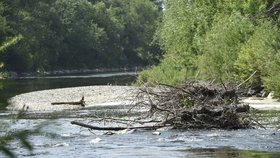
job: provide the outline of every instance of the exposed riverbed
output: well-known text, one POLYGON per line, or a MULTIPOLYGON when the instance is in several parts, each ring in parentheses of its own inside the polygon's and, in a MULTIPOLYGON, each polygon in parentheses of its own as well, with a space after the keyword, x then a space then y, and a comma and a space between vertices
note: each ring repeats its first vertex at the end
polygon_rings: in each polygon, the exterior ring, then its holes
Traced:
POLYGON ((9 100, 9 105, 7 108, 10 110, 21 110, 23 106, 27 106, 29 111, 49 111, 49 112, 53 111, 71 109, 79 109, 90 108, 99 105, 123 105, 130 104, 136 96, 138 91, 138 87, 126 86, 112 86, 91 86, 70 88, 56 89, 51 90, 37 91, 18 95, 14 97, 9 100), (59 102, 73 102, 81 100, 82 97, 84 97, 85 107, 82 107, 78 105, 71 105, 67 104, 63 105, 53 105, 50 103, 59 102))
MULTIPOLYGON (((94 106, 90 108, 83 108, 76 110, 65 110, 52 112, 46 111, 30 111, 21 119, 14 123, 12 119, 11 111, 3 110, 0 115, 1 123, 0 133, 3 134, 10 130, 19 129, 30 129, 45 122, 46 124, 40 133, 33 135, 30 140, 34 146, 34 151, 29 153, 15 142, 10 145, 19 157, 45 157, 49 158, 54 157, 149 157, 233 157, 239 158, 256 157, 264 156, 270 158, 280 157, 280 126, 280 111, 263 111, 256 114, 256 118, 268 128, 266 129, 228 130, 191 130, 187 131, 169 130, 158 131, 160 135, 153 133, 155 131, 122 131, 112 135, 104 135, 105 131, 92 131, 70 124, 71 121, 76 120, 87 123, 91 122, 94 125, 105 125, 104 122, 97 121, 93 121, 93 117, 104 117, 104 116, 121 118, 136 117, 141 114, 141 108, 138 112, 134 111, 133 115, 127 116, 127 112, 130 107, 129 105, 123 105, 119 106, 94 106)), ((20 86, 14 86, 15 90, 6 90, 8 93, 12 91, 19 92, 13 95, 17 95, 23 92, 30 92, 36 90, 71 87, 114 84, 123 85, 129 84, 134 78, 127 76, 119 77, 121 76, 99 77, 95 76, 86 78, 86 83, 83 77, 72 79, 67 78, 33 79, 26 79, 19 81, 22 84, 15 84, 20 86), (28 83, 30 90, 22 89, 28 83), (30 85, 33 85, 33 90, 30 85)), ((77 98, 73 97, 73 100, 80 99, 82 94, 77 94, 77 98)), ((116 99, 111 100, 105 99, 108 102, 117 101, 116 99)), ((117 124, 105 124, 108 127, 117 124)), ((0 152, 0 157, 4 156, 0 152)), ((123 93, 116 93, 119 95, 123 93)), ((3 93, 1 92, 1 98, 3 93)))

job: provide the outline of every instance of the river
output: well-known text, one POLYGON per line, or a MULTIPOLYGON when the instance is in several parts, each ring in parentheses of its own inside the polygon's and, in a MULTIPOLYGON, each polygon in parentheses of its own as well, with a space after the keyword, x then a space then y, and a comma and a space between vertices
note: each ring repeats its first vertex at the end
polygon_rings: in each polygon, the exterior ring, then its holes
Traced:
MULTIPOLYGON (((4 134, 8 131, 16 129, 31 129, 39 125, 44 125, 40 133, 33 134, 29 139, 35 149, 30 153, 16 142, 12 142, 10 146, 18 157, 41 157, 45 158, 62 157, 72 158, 79 157, 120 157, 124 158, 137 157, 182 157, 225 158, 229 157, 240 158, 276 158, 280 157, 280 133, 279 118, 280 112, 276 111, 264 111, 257 114, 259 119, 268 129, 225 130, 190 130, 186 131, 174 130, 162 130, 155 134, 154 131, 124 131, 111 135, 106 135, 106 131, 92 131, 70 124, 72 120, 90 122, 99 126, 103 122, 93 121, 93 117, 101 117, 105 116, 116 117, 127 117, 125 114, 129 107, 123 106, 118 107, 114 106, 105 108, 93 109, 88 109, 77 111, 66 111, 60 112, 35 114, 31 112, 27 113, 25 117, 14 122, 10 111, 4 110, 7 104, 6 99, 18 94, 38 90, 69 87, 96 85, 105 85, 109 84, 118 85, 129 85, 135 78, 135 73, 107 73, 105 74, 89 74, 65 76, 52 76, 40 78, 26 78, 9 80, 5 81, 6 87, 0 91, 1 114, 0 116, 1 120, 0 133, 4 134)), ((0 153, 0 158, 5 156, 1 153, 0 153)))

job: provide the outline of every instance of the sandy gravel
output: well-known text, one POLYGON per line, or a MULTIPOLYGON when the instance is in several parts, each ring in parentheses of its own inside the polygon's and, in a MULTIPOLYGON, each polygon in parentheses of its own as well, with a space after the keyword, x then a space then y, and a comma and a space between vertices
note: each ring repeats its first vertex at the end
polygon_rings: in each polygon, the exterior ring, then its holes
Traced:
MULTIPOLYGON (((78 109, 83 107, 77 105, 51 105, 52 102, 64 102, 79 101, 84 95, 85 99, 86 107, 113 105, 120 105, 133 104, 132 100, 135 100, 135 95, 138 93, 139 87, 125 86, 88 86, 86 87, 80 87, 57 89, 31 92, 18 95, 10 99, 8 109, 13 110, 20 110, 23 106, 28 107, 28 111, 55 111, 67 109, 78 109)), ((274 99, 268 98, 261 98, 252 97, 243 99, 243 102, 248 103, 252 107, 261 110, 280 110, 280 102, 274 99)))
POLYGON ((280 102, 278 100, 270 98, 266 98, 254 97, 250 97, 245 99, 244 98, 243 102, 247 103, 252 107, 256 109, 263 110, 280 110, 280 102))
POLYGON ((7 108, 10 110, 20 110, 23 106, 28 107, 28 111, 49 111, 69 109, 78 109, 83 107, 77 105, 51 105, 52 102, 66 102, 77 101, 81 100, 82 96, 84 96, 86 107, 89 107, 99 105, 119 105, 130 104, 132 100, 137 93, 139 88, 138 87, 124 86, 88 86, 86 87, 79 87, 58 89, 38 91, 27 93, 21 94, 14 97, 9 100, 9 105, 7 108))

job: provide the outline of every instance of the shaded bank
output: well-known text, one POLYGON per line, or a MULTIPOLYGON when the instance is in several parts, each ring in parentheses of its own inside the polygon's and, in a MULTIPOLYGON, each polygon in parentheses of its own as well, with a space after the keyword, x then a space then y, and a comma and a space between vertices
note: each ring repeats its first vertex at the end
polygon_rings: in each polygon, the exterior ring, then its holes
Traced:
POLYGON ((68 69, 63 70, 45 71, 39 72, 41 71, 35 72, 25 72, 21 73, 13 72, 8 72, 7 74, 7 78, 13 79, 17 79, 22 78, 20 79, 31 78, 43 78, 60 77, 75 76, 79 77, 91 75, 95 74, 98 78, 98 75, 102 74, 106 74, 108 76, 114 76, 119 75, 117 76, 128 75, 135 75, 139 73, 141 71, 147 68, 148 67, 140 67, 136 66, 134 67, 127 67, 109 68, 105 68, 85 69, 78 69, 66 70, 68 69))

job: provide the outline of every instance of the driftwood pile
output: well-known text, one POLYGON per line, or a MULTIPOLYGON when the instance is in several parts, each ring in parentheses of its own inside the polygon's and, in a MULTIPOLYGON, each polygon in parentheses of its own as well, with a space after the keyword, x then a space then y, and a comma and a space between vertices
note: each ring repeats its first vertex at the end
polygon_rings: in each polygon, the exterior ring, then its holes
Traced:
POLYGON ((99 121, 111 121, 117 123, 125 124, 126 126, 109 127, 95 126, 75 121, 70 122, 73 124, 94 130, 116 131, 121 130, 128 129, 132 130, 137 129, 153 130, 164 127, 179 129, 211 129, 215 128, 220 129, 238 129, 251 128, 257 126, 262 127, 259 123, 253 120, 250 116, 250 105, 239 102, 238 94, 243 91, 239 89, 240 85, 228 84, 208 84, 204 82, 194 81, 176 86, 164 84, 159 84, 154 87, 142 87, 139 92, 134 101, 136 103, 128 112, 128 116, 130 112, 137 107, 141 108, 144 106, 146 110, 143 115, 138 118, 126 120, 114 118, 104 118, 99 121))
POLYGON ((215 128, 224 129, 236 129, 249 128, 254 125, 254 121, 250 117, 249 112, 250 108, 249 105, 240 103, 237 94, 237 86, 229 84, 228 85, 222 84, 208 84, 195 81, 193 82, 189 82, 185 84, 177 86, 173 86, 164 84, 160 84, 155 88, 146 87, 141 89, 140 95, 144 101, 139 102, 138 105, 145 105, 150 107, 150 112, 149 110, 150 117, 161 118, 162 122, 160 124, 164 126, 171 126, 175 128, 186 129, 192 128, 193 129, 215 128))

